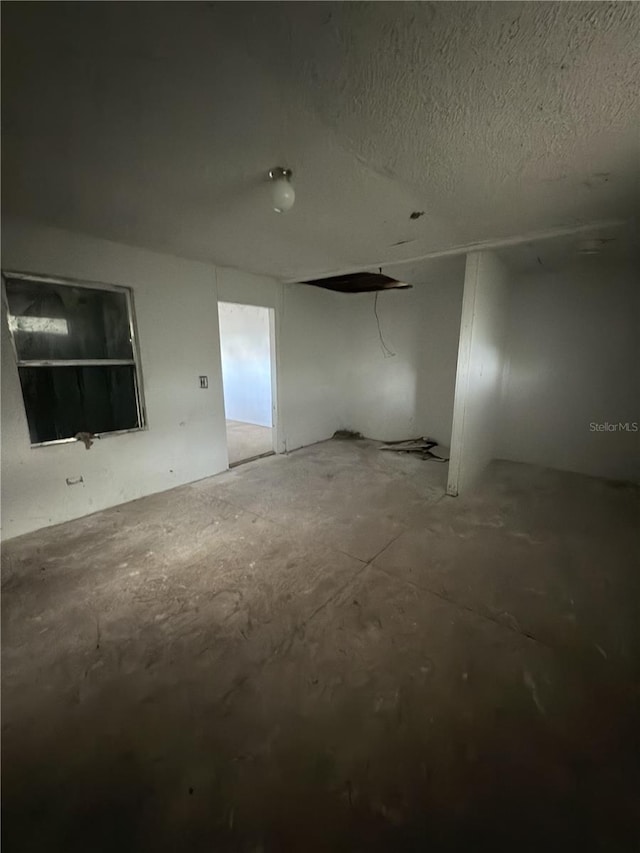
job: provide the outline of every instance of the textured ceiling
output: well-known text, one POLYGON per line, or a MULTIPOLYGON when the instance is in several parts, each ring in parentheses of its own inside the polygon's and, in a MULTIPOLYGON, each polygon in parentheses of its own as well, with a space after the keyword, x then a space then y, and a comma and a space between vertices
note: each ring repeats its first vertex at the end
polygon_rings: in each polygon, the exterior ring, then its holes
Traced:
POLYGON ((6 3, 3 8, 3 210, 111 239, 288 278, 306 277, 420 255, 454 245, 636 215, 640 191, 640 5, 625 2, 469 3, 6 3), (281 217, 270 210, 266 171, 277 164, 293 169, 298 201, 290 213, 281 217))

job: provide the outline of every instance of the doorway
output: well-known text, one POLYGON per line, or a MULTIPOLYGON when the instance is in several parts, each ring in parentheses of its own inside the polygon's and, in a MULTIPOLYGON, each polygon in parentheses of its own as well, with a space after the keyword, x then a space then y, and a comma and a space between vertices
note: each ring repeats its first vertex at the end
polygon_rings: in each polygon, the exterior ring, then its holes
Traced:
POLYGON ((222 370, 229 466, 233 467, 242 463, 271 454, 275 451, 275 391, 274 324, 273 309, 260 306, 223 302, 218 302, 222 370))

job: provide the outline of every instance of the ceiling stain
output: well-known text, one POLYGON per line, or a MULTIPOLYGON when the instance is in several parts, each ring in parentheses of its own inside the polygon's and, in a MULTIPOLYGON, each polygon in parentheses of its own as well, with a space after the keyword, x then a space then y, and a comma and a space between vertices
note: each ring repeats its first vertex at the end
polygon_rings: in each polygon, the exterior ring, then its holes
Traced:
POLYGON ((415 220, 416 220, 425 215, 425 211, 413 211, 410 215, 410 219, 415 220))

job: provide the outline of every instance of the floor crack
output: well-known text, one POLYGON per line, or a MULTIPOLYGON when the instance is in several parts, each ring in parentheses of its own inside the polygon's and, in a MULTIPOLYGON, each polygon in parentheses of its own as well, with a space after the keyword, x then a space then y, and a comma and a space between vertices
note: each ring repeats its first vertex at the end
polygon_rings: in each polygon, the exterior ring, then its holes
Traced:
MULTIPOLYGON (((260 519, 281 529, 290 532, 290 526, 285 525, 270 517, 262 514, 255 511, 234 503, 227 498, 217 497, 216 495, 216 499, 226 504, 236 510, 239 510, 260 519)), ((366 565, 369 561, 364 560, 338 548, 331 544, 327 544, 323 546, 328 550, 341 554, 366 565)))
POLYGON ((438 598, 459 609, 491 622, 502 628, 525 637, 556 652, 557 650, 554 646, 516 625, 509 624, 490 614, 484 613, 460 602, 442 593, 425 586, 404 578, 398 576, 381 567, 377 566, 375 568, 394 580, 438 598))

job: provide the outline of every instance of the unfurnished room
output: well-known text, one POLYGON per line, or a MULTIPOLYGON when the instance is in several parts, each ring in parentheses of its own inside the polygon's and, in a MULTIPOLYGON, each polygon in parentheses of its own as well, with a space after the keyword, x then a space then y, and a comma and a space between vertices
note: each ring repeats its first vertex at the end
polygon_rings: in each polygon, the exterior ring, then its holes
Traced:
POLYGON ((640 4, 622 2, 23 2, 2 3, 2 846, 7 853, 338 853, 550 850, 637 853, 640 840, 640 4))

